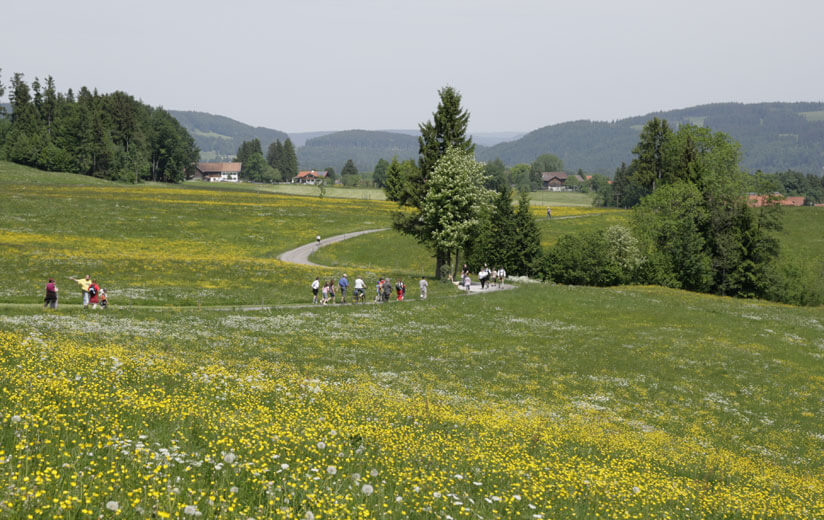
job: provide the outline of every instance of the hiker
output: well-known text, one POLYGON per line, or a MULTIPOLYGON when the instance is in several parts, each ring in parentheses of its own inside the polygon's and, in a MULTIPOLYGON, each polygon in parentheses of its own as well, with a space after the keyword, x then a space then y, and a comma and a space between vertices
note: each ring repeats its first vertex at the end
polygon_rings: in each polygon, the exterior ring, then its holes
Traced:
POLYGON ((314 281, 313 281, 311 285, 313 294, 313 304, 317 304, 318 302, 318 292, 320 288, 320 286, 319 277, 316 277, 314 281))
POLYGON ((99 301, 100 288, 95 279, 94 278, 88 292, 89 296, 89 303, 92 304, 92 309, 97 309, 99 301))
POLYGON ((365 284, 363 280, 359 277, 357 277, 354 283, 354 294, 356 304, 359 300, 362 304, 364 302, 365 284))
POLYGON ((341 303, 345 303, 346 292, 349 285, 346 274, 343 274, 343 277, 338 281, 338 285, 340 289, 341 297, 341 303))
POLYGON ((83 308, 88 308, 90 297, 89 290, 92 284, 90 276, 88 273, 84 279, 77 278, 79 279, 71 278, 70 279, 76 282, 80 287, 82 292, 83 304, 83 308))
POLYGON ((499 283, 499 286, 503 287, 505 279, 507 275, 505 269, 501 266, 498 270, 497 274, 499 283))
POLYGON ((428 283, 424 276, 422 276, 420 282, 419 281, 420 295, 420 299, 424 301, 427 297, 428 285, 428 283))
POLYGON ((390 280, 387 277, 384 281, 382 285, 383 294, 383 298, 382 300, 384 303, 389 301, 392 293, 392 288, 390 280))
POLYGON ((467 293, 470 292, 471 288, 471 280, 468 269, 466 270, 463 275, 462 280, 464 288, 467 292, 467 293))
POLYGON ((398 280, 395 285, 396 293, 397 297, 397 301, 403 301, 405 290, 405 285, 402 280, 398 280))
POLYGON ((330 279, 328 283, 328 292, 329 298, 332 304, 336 303, 335 302, 335 291, 334 289, 335 283, 333 279, 330 279))
POLYGON ((108 305, 107 292, 105 288, 101 288, 100 293, 100 305, 101 309, 106 309, 108 305))
POLYGON ((547 207, 547 218, 550 219, 551 219, 551 208, 549 207, 547 207))
POLYGON ((322 298, 321 302, 324 306, 325 305, 329 302, 329 283, 325 282, 322 289, 322 298))
POLYGON ((54 278, 49 278, 48 282, 45 287, 44 309, 49 307, 56 310, 58 306, 58 289, 55 282, 54 278))
POLYGON ((376 286, 376 295, 375 302, 377 303, 382 301, 383 295, 383 286, 384 280, 382 276, 377 283, 376 286))
POLYGON ((481 289, 483 290, 487 287, 485 287, 490 275, 490 271, 485 263, 484 266, 480 271, 478 275, 479 276, 479 280, 481 284, 481 289))

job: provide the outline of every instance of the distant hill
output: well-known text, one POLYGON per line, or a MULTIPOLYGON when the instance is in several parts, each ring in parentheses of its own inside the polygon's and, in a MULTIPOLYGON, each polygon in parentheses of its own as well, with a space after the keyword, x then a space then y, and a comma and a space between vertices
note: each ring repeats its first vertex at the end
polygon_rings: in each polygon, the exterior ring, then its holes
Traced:
POLYGON ((350 130, 328 134, 307 140, 305 144, 297 149, 300 169, 321 169, 331 166, 339 173, 348 159, 352 159, 359 171, 372 171, 376 163, 382 158, 389 160, 396 155, 400 161, 418 157, 418 141, 416 136, 382 131, 350 130))
POLYGON ((253 127, 226 117, 202 112, 169 110, 170 114, 178 120, 185 129, 192 135, 201 151, 201 160, 211 160, 224 158, 235 155, 242 142, 256 138, 260 140, 264 155, 270 143, 279 139, 283 142, 288 136, 285 132, 262 127, 253 127))
POLYGON ((756 104, 722 103, 697 106, 684 109, 653 113, 612 122, 582 121, 568 122, 537 129, 514 141, 480 149, 476 153, 478 159, 486 161, 499 158, 508 165, 531 162, 541 153, 552 153, 562 158, 566 171, 574 171, 580 168, 588 172, 611 174, 622 161, 629 163, 632 159, 631 149, 637 144, 640 131, 646 122, 654 117, 667 119, 672 127, 688 123, 706 126, 715 131, 724 131, 742 144, 742 168, 752 172, 758 170, 773 172, 791 169, 805 173, 821 174, 824 169, 824 103, 762 103, 756 104))

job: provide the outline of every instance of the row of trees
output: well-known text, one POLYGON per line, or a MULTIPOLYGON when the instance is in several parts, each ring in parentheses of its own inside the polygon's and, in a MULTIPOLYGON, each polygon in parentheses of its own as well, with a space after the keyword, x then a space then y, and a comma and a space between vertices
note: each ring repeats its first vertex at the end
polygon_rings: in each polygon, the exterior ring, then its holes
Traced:
POLYGON ((282 144, 279 139, 269 145, 265 159, 259 139, 255 138, 251 140, 242 142, 236 154, 235 162, 242 162, 240 178, 247 181, 272 183, 291 179, 298 174, 298 164, 294 146, 288 137, 282 144))
POLYGON ((542 270, 545 277, 559 282, 604 285, 620 283, 648 283, 697 291, 748 297, 777 297, 776 288, 782 285, 776 261, 779 251, 778 243, 772 232, 781 230, 780 207, 750 208, 745 195, 753 182, 739 167, 740 146, 726 134, 687 124, 672 132, 666 121, 655 118, 644 126, 638 145, 633 149, 634 161, 618 169, 612 186, 599 194, 603 203, 633 208, 631 229, 615 228, 607 232, 595 231, 572 237, 563 237, 548 256, 542 270))
POLYGON ((530 213, 527 195, 523 192, 517 212, 512 207, 512 193, 508 182, 500 182, 488 173, 488 166, 475 161, 473 141, 466 134, 470 114, 460 106, 461 96, 453 87, 445 87, 439 91, 440 100, 432 120, 419 125, 419 160, 379 162, 375 169, 374 181, 382 185, 388 199, 398 202, 400 209, 393 216, 393 227, 429 246, 436 258, 436 277, 443 278, 456 274, 462 257, 475 271, 485 263, 504 267, 510 274, 528 274, 540 256, 540 237, 536 223, 530 213))
MULTIPOLYGON (((143 180, 179 182, 185 179, 187 171, 192 171, 200 153, 188 132, 165 110, 149 106, 120 91, 102 95, 83 86, 76 95, 70 88, 66 93, 58 92, 51 75, 42 84, 37 77, 30 85, 25 82, 22 74, 17 73, 12 78, 9 90, 11 115, 0 115, 0 158, 50 171, 64 171, 132 182, 143 180)), ((0 95, 5 91, 0 83, 0 95)))

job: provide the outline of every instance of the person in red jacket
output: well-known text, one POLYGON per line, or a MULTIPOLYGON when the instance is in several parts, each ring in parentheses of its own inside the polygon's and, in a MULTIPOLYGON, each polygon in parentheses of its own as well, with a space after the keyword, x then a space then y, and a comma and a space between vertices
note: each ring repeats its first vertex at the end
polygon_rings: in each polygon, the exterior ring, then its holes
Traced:
POLYGON ((92 304, 92 309, 96 309, 98 308, 100 288, 95 278, 89 288, 89 303, 92 304))

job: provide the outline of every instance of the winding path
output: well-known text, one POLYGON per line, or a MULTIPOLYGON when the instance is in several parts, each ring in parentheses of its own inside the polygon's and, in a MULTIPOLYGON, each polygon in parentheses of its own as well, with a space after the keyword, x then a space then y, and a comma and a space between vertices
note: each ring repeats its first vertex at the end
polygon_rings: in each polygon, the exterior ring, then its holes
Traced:
POLYGON ((388 230, 388 228, 381 228, 347 233, 334 236, 301 246, 283 253, 277 257, 281 261, 310 266, 314 266, 325 267, 314 263, 309 260, 309 256, 321 247, 334 243, 365 234, 379 232, 388 230))

